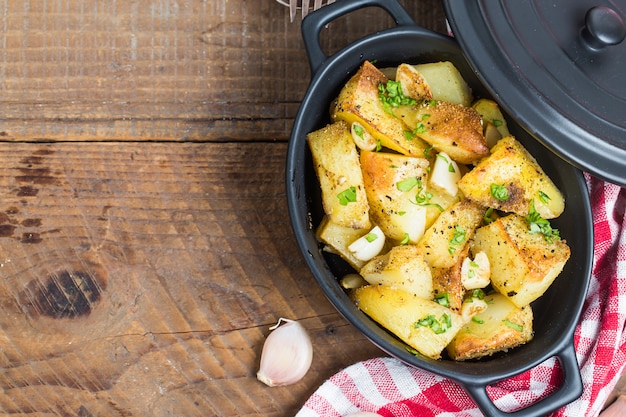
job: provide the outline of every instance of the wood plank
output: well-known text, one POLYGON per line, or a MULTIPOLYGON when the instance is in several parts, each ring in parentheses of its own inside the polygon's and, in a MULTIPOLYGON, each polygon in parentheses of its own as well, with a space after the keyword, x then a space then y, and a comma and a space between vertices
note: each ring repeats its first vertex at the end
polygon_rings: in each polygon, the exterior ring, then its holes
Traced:
MULTIPOLYGON (((290 23, 287 9, 273 1, 210 1, 182 0, 177 2, 144 0, 129 2, 110 0, 94 2, 71 2, 60 0, 18 2, 0 0, 0 46, 0 75, 2 94, 0 105, 0 139, 7 141, 76 141, 91 140, 142 141, 163 140, 186 141, 220 141, 226 138, 249 141, 261 139, 284 140, 288 137, 298 106, 311 77, 298 22, 290 23)), ((336 21, 323 34, 321 43, 329 55, 350 41, 394 24, 386 14, 374 7, 336 21)), ((418 23, 445 30, 439 2, 404 2, 418 23)))
POLYGON ((246 144, 137 144, 99 143, 23 144, 0 144, 0 159, 5 167, 0 173, 0 188, 6 192, 0 204, 0 311, 0 366, 5 369, 0 379, 0 409, 10 415, 33 412, 68 415, 216 415, 225 416, 293 414, 317 385, 345 365, 381 353, 338 315, 315 284, 296 247, 287 218, 283 176, 286 145, 246 144), (268 388, 255 379, 261 347, 269 327, 281 317, 301 319, 313 337, 315 353, 314 367, 302 382, 287 388, 268 388))

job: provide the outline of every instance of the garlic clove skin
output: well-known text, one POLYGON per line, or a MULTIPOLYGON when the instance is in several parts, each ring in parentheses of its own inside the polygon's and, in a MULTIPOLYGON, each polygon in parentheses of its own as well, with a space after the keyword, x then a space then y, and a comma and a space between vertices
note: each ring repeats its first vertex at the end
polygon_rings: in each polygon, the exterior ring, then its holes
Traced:
POLYGON ((302 379, 311 366, 313 353, 312 342, 307 332, 299 322, 290 319, 280 318, 277 324, 270 328, 271 332, 265 340, 262 351, 257 379, 270 387, 290 385, 295 383, 302 379))

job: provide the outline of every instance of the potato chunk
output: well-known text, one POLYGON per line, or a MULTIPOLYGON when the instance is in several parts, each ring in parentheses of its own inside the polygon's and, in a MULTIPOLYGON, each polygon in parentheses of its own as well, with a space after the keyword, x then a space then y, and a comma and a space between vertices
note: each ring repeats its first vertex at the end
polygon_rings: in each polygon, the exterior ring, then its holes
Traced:
POLYGON ((333 222, 341 226, 362 229, 370 227, 369 212, 369 206, 363 182, 363 175, 360 167, 359 156, 348 125, 344 122, 337 122, 308 134, 307 139, 312 155, 315 170, 321 186, 323 209, 333 222))
POLYGON ((473 108, 443 101, 432 101, 424 100, 412 106, 403 106, 394 112, 407 126, 413 133, 417 137, 432 145, 434 149, 447 153, 456 162, 464 164, 471 164, 490 154, 484 134, 480 116, 473 108))
POLYGON ((560 273, 570 256, 570 249, 566 242, 556 237, 546 240, 542 234, 529 232, 529 225, 525 219, 517 215, 511 214, 478 229, 471 244, 471 250, 475 253, 482 251, 486 254, 489 260, 491 269, 491 281, 494 288, 513 302, 516 306, 521 307, 529 304, 543 294, 554 280, 560 273))
POLYGON ((466 106, 470 106, 472 99, 472 93, 470 88, 456 67, 450 61, 437 62, 414 65, 414 67, 425 79, 431 91, 434 99, 466 106))
POLYGON ((452 310, 460 313, 465 293, 465 289, 462 280, 462 267, 465 259, 468 259, 469 245, 466 245, 459 257, 458 261, 450 267, 446 268, 432 268, 433 284, 434 294, 435 298, 444 298, 442 305, 445 305, 452 310))
POLYGON ((413 295, 405 291, 381 285, 370 285, 356 289, 352 292, 351 297, 362 311, 421 354, 433 359, 438 359, 445 347, 453 338, 463 324, 463 320, 461 316, 433 301, 424 299, 413 295))
POLYGON ((443 212, 432 225, 426 231, 418 243, 422 253, 431 266, 435 268, 449 268, 456 264, 463 255, 465 247, 473 236, 477 227, 481 224, 485 212, 484 208, 468 200, 463 200, 453 205, 443 212))
POLYGON ((486 207, 492 207, 499 210, 524 216, 528 215, 533 201, 536 211, 545 219, 557 218, 564 211, 564 199, 562 194, 556 186, 522 144, 511 135, 500 140, 491 150, 491 155, 484 159, 468 173, 464 175, 458 183, 459 188, 466 197, 486 207))
POLYGON ((459 331, 447 347, 447 351, 451 358, 458 361, 478 358, 521 345, 531 340, 533 336, 533 316, 531 306, 520 308, 516 306, 505 297, 497 293, 485 296, 487 308, 470 319, 459 331))
POLYGON ((419 249, 413 245, 394 246, 387 254, 377 256, 362 267, 360 273, 367 282, 371 284, 380 284, 405 290, 409 293, 424 299, 432 299, 433 295, 433 285, 431 269, 419 252, 419 249))
POLYGON ((403 122, 385 109, 379 97, 379 84, 386 85, 388 78, 370 62, 365 61, 357 73, 343 87, 332 110, 331 116, 336 120, 345 120, 350 124, 357 122, 364 126, 375 139, 379 140, 382 146, 406 155, 422 156, 428 145, 419 138, 412 138, 408 139, 405 135, 406 127, 403 122))
POLYGON ((331 221, 328 216, 324 216, 320 224, 316 230, 316 235, 317 239, 325 244, 324 250, 330 253, 336 254, 340 256, 350 264, 357 272, 366 262, 362 261, 355 257, 353 253, 347 248, 351 243, 368 233, 369 229, 356 229, 338 225, 331 221))
POLYGON ((372 221, 380 227, 388 238, 400 242, 407 238, 409 242, 416 243, 423 234, 426 226, 427 208, 416 203, 416 194, 427 184, 427 169, 430 163, 424 158, 419 158, 384 152, 361 151, 360 162, 363 174, 363 179, 372 221))

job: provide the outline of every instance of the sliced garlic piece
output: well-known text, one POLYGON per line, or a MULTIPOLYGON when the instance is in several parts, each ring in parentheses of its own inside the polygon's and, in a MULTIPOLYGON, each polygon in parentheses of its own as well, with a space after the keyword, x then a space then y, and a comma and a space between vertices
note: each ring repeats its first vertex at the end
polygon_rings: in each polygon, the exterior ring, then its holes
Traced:
POLYGON ((468 322, 476 315, 486 310, 488 306, 487 302, 476 298, 472 298, 471 300, 463 302, 461 309, 461 315, 464 322, 468 322))
POLYGON ((473 260, 468 257, 464 259, 461 269, 461 281, 464 288, 470 290, 484 288, 490 283, 490 263, 486 254, 481 251, 476 254, 473 260))
POLYGON ((277 324, 270 328, 271 332, 266 339, 262 350, 259 369, 256 376, 260 381, 271 387, 289 385, 298 382, 308 371, 312 362, 313 350, 311 340, 307 332, 299 322, 290 319, 280 318, 277 324))
POLYGON ((461 171, 457 163, 453 160, 444 152, 439 152, 435 158, 430 179, 430 184, 443 190, 452 196, 456 196, 458 192, 458 182, 461 178, 461 171))
POLYGON ((354 257, 362 261, 369 261, 381 252, 385 243, 385 236, 381 229, 376 225, 370 232, 356 240, 348 246, 348 250, 353 253, 354 257))
POLYGON ((354 141, 358 148, 362 150, 373 151, 377 148, 377 142, 375 138, 366 130, 364 126, 357 122, 353 122, 351 126, 351 134, 354 141))

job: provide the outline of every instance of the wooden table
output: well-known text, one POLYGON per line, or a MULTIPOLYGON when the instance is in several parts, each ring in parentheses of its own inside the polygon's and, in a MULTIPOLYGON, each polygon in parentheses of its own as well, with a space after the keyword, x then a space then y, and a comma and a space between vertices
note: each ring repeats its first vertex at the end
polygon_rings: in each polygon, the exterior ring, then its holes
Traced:
MULTIPOLYGON (((292 415, 325 379, 354 362, 384 354, 342 319, 318 288, 295 244, 288 219, 284 183, 285 156, 292 123, 311 76, 300 33, 299 19, 290 24, 288 10, 272 0, 173 0, 145 1, 0 0, 0 192, 0 413, 9 416, 275 416, 292 415), (269 388, 255 380, 261 349, 270 327, 281 317, 301 320, 314 342, 314 366, 301 382, 287 388, 269 388)), ((380 9, 367 9, 332 23, 321 39, 329 53, 362 36, 394 24, 380 9)), ((401 1, 419 24, 443 33, 447 29, 439 0, 401 1)))
MULTIPOLYGON (((297 21, 290 24, 288 10, 272 0, 180 0, 138 1, 2 0, 0 27, 0 283, 0 407, 1 415, 124 416, 292 416, 321 382, 349 364, 383 354, 343 319, 320 292, 295 244, 287 214, 284 179, 285 156, 292 123, 311 76, 297 21), (286 388, 269 388, 255 379, 261 348, 270 327, 280 316, 300 320, 313 337, 315 358, 311 370, 300 383, 286 388)), ((380 9, 369 9, 332 24, 322 42, 330 53, 352 40, 393 23, 380 9)), ((419 23, 444 32, 443 13, 439 1, 404 2, 419 23)))

